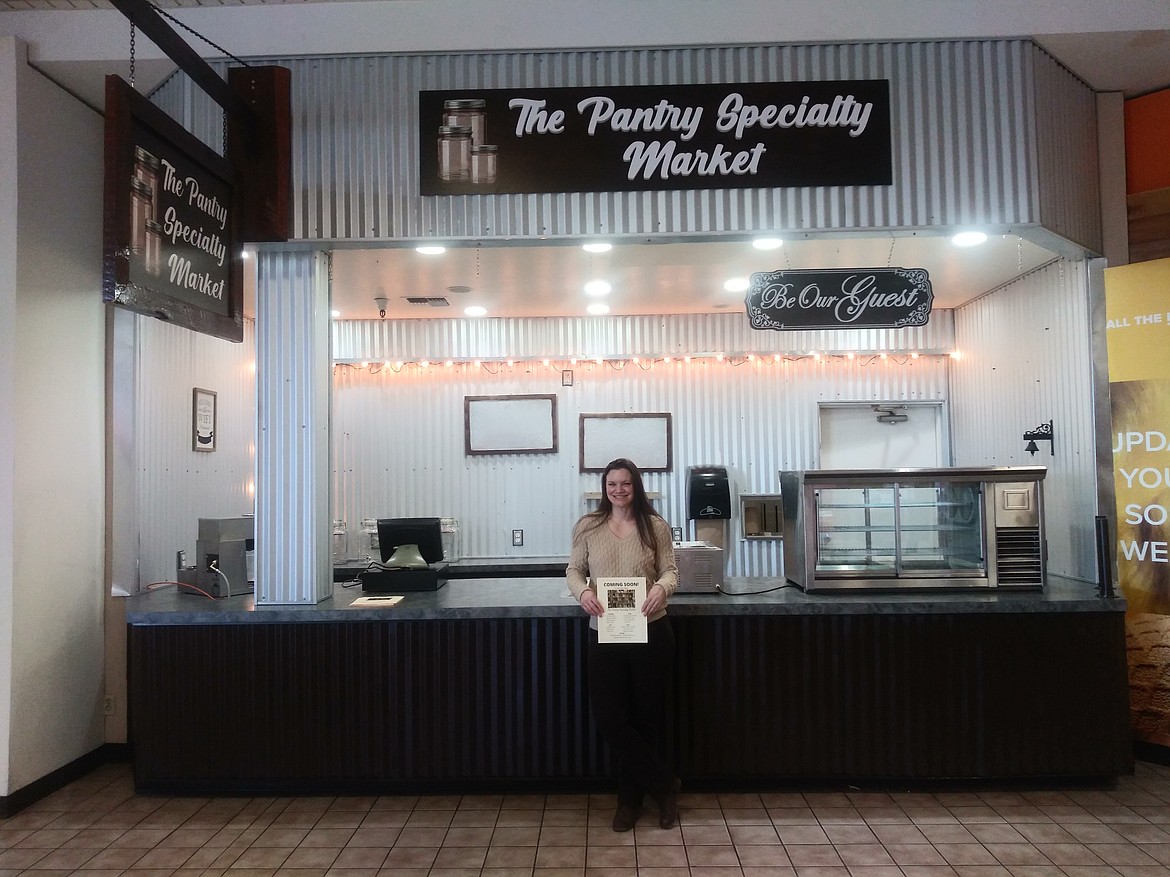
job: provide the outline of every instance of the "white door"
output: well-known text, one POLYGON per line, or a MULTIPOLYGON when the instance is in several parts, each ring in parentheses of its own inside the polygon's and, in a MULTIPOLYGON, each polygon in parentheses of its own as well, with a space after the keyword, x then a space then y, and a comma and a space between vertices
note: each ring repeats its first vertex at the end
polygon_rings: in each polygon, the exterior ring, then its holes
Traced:
POLYGON ((894 403, 884 404, 861 403, 838 405, 821 405, 819 413, 819 469, 859 469, 938 468, 949 464, 944 438, 941 403, 908 404, 894 403), (888 411, 894 414, 893 422, 882 422, 878 418, 888 411))
MULTIPOLYGON (((859 469, 937 468, 945 465, 944 441, 941 404, 881 404, 822 405, 819 413, 820 435, 820 469, 859 469)), ((838 531, 834 537, 821 536, 820 550, 831 549, 844 569, 862 559, 870 568, 885 567, 892 571, 896 564, 895 509, 892 485, 873 488, 839 488, 819 493, 826 506, 817 513, 820 520, 830 516, 838 531)), ((903 530, 901 552, 920 558, 938 553, 934 541, 936 503, 931 501, 935 488, 902 488, 900 523, 903 530), (913 494, 917 489, 926 491, 920 505, 913 494)))

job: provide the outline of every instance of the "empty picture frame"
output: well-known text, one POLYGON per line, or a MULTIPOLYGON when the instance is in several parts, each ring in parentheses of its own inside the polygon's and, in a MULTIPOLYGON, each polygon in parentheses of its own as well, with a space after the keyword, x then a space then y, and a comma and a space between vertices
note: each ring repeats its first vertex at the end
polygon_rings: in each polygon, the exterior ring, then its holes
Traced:
POLYGON ((611 460, 619 458, 629 459, 643 472, 668 472, 672 470, 672 415, 668 413, 615 414, 581 414, 579 424, 580 436, 580 472, 602 472, 611 460))
POLYGON ((465 419, 465 455, 557 453, 558 441, 555 394, 535 395, 471 396, 464 397, 465 419))

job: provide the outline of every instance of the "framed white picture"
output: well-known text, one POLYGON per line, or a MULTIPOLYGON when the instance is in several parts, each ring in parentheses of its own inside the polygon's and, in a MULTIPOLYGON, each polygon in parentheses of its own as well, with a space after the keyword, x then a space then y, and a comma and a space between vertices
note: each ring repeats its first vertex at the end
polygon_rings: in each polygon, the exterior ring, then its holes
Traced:
POLYGON ((615 414, 580 414, 580 472, 602 472, 611 460, 619 458, 630 459, 642 472, 667 472, 672 470, 672 415, 668 413, 615 414))
POLYGON ((217 440, 217 395, 215 391, 199 388, 193 388, 193 395, 192 434, 193 450, 199 452, 212 452, 216 450, 217 440))
POLYGON ((464 397, 465 415, 465 455, 557 453, 558 445, 555 395, 521 395, 464 397))

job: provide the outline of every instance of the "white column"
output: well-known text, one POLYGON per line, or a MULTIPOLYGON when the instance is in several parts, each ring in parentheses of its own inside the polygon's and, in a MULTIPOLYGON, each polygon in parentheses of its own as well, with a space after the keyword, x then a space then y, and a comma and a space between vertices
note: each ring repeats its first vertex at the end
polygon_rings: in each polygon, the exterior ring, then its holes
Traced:
POLYGON ((314 604, 332 595, 330 536, 329 424, 331 369, 328 257, 324 252, 259 252, 257 268, 257 381, 256 604, 314 604))

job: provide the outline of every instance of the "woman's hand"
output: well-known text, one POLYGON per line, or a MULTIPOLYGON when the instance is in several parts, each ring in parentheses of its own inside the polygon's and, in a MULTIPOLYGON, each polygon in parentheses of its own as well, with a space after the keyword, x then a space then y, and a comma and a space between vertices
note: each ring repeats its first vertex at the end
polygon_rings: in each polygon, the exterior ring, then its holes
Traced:
POLYGON ((591 616, 600 616, 604 614, 604 608, 592 589, 586 589, 580 600, 580 604, 585 611, 591 616))
POLYGON ((640 610, 644 616, 648 617, 666 606, 666 591, 661 585, 655 584, 648 590, 646 598, 640 610))

